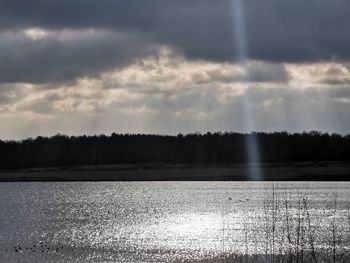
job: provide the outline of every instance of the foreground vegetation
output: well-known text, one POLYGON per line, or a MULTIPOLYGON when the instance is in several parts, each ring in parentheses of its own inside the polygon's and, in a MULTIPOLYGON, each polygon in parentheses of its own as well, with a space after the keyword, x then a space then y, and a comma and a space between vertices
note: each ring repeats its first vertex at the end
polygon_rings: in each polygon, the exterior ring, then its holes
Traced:
POLYGON ((297 198, 291 198, 290 193, 278 194, 275 187, 264 201, 263 214, 251 221, 248 214, 243 222, 240 222, 240 228, 231 230, 228 226, 223 228, 224 244, 220 259, 214 259, 213 262, 278 263, 276 262, 287 263, 343 263, 350 262, 350 201, 344 202, 339 202, 336 193, 325 203, 323 207, 316 207, 312 201, 312 196, 304 195, 298 195, 297 198))

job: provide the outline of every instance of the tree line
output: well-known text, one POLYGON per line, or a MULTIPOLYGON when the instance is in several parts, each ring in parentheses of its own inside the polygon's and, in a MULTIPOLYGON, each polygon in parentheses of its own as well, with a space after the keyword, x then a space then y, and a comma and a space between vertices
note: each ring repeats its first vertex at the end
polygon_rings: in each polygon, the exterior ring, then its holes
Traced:
POLYGON ((260 161, 264 163, 299 162, 346 161, 350 161, 350 135, 345 136, 311 131, 312 132, 294 133, 283 132, 242 134, 238 133, 195 133, 184 135, 171 136, 138 134, 119 134, 88 136, 70 136, 58 134, 51 137, 44 137, 30 138, 20 141, 0 141, 0 170, 13 170, 26 168, 112 164, 154 164, 160 163, 169 164, 220 165, 245 163, 249 162, 247 146, 247 141, 254 138, 258 143, 260 161))

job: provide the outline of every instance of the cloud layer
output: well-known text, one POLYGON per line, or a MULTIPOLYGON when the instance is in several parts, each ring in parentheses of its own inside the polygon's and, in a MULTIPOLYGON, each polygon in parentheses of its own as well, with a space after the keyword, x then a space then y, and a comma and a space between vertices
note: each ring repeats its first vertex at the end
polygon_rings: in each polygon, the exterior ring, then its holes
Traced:
POLYGON ((0 121, 10 127, 22 126, 15 130, 2 128, 2 136, 21 138, 24 134, 34 136, 38 134, 50 135, 59 132, 72 134, 81 133, 141 132, 154 133, 176 133, 181 132, 231 130, 243 132, 254 130, 267 131, 283 130, 298 131, 318 129, 324 131, 347 133, 349 128, 350 100, 350 90, 346 81, 350 76, 350 72, 344 65, 336 63, 298 64, 273 64, 269 62, 251 61, 244 65, 227 63, 200 61, 191 61, 168 49, 162 49, 157 56, 150 56, 124 67, 105 72, 98 76, 81 78, 71 83, 41 84, 6 84, 0 86, 3 91, 0 101, 0 121), (253 126, 247 125, 247 116, 254 122, 253 126), (328 77, 340 84, 329 84, 328 77), (247 76, 254 76, 247 82, 247 76))
MULTIPOLYGON (((70 1, 66 0, 54 1, 37 0, 33 1, 5 0, 0 2, 0 30, 2 30, 0 43, 1 59, 9 63, 2 63, 0 82, 29 81, 54 81, 73 78, 85 74, 96 74, 108 68, 127 62, 136 57, 143 57, 149 54, 149 45, 169 46, 183 53, 187 58, 214 61, 232 62, 238 57, 236 44, 237 30, 233 1, 241 0, 186 0, 172 1, 156 0, 142 1, 104 0, 100 1, 84 0, 70 1), (21 30, 35 30, 45 32, 40 39, 30 39, 20 34, 21 30)), ((348 60, 350 56, 348 45, 350 38, 348 27, 350 23, 350 2, 342 0, 312 0, 308 1, 298 0, 291 1, 267 0, 262 4, 259 0, 242 1, 243 5, 242 23, 245 27, 250 59, 274 62, 305 62, 327 60, 348 60)))
MULTIPOLYGON (((218 40, 226 40, 231 37, 233 18, 233 0, 222 0, 214 2, 210 0, 150 0, 146 2, 139 0, 126 1, 120 0, 103 0, 98 2, 91 0, 59 0, 50 1, 40 0, 23 2, 19 0, 4 0, 0 2, 1 18, 1 26, 7 29, 33 27, 39 27, 59 30, 64 29, 106 28, 130 31, 134 30, 142 33, 153 34, 155 38, 182 43, 203 40, 214 43, 218 40)), ((346 0, 312 0, 306 1, 300 0, 290 1, 268 0, 263 4, 258 0, 242 1, 244 8, 244 15, 247 26, 248 40, 259 39, 259 44, 250 41, 252 47, 257 47, 266 43, 287 43, 288 40, 298 44, 300 50, 308 44, 323 44, 324 48, 338 45, 342 43, 325 40, 339 40, 350 37, 347 28, 349 21, 348 12, 350 5, 346 0)))
POLYGON ((34 1, 2 0, 0 6, 0 138, 19 138, 41 134, 48 135, 58 132, 69 133, 146 132, 169 133, 215 130, 251 131, 251 129, 268 131, 281 130, 299 131, 314 129, 331 132, 350 133, 350 61, 349 0, 295 0, 291 1, 271 0, 261 1, 221 0, 217 1, 207 0, 103 0, 99 1, 85 0, 34 1), (242 48, 236 45, 245 44, 246 60, 242 62, 242 48), (237 1, 241 2, 243 10, 235 10, 237 1))

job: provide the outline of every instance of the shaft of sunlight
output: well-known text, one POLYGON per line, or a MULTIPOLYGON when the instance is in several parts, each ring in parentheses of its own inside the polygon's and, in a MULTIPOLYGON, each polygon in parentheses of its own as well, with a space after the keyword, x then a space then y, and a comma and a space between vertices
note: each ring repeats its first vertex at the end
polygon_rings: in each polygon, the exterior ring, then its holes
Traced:
MULTIPOLYGON (((247 43, 246 31, 245 24, 245 14, 244 5, 242 0, 232 0, 233 19, 236 54, 238 62, 246 73, 243 82, 246 90, 246 94, 243 98, 243 111, 245 123, 245 130, 249 132, 255 130, 255 116, 249 106, 252 102, 248 92, 249 84, 249 75, 247 71, 248 48, 247 43)), ((260 162, 259 147, 259 143, 255 134, 250 134, 252 135, 247 136, 246 143, 246 148, 249 170, 249 180, 262 180, 262 175, 261 170, 258 166, 260 162)))

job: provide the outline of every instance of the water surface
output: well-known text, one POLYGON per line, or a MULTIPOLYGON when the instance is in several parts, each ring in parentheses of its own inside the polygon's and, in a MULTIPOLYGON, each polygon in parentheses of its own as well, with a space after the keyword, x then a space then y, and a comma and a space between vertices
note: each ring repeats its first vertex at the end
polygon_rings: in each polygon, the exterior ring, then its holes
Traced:
MULTIPOLYGON (((343 233, 343 242, 342 249, 347 249, 345 239, 350 227, 348 200, 350 196, 350 183, 338 182, 334 183, 306 182, 289 183, 211 182, 96 182, 40 183, 0 183, 0 262, 159 262, 192 261, 219 257, 226 253, 263 253, 267 249, 276 253, 288 249, 284 245, 288 242, 279 239, 289 216, 289 221, 298 222, 298 218, 309 215, 311 226, 317 237, 317 246, 326 248, 329 244, 332 223, 336 223, 338 233, 343 233), (265 234, 272 228, 272 222, 275 226, 274 247, 266 247, 272 237, 265 234)), ((302 223, 306 229, 308 221, 304 220, 302 223)))

